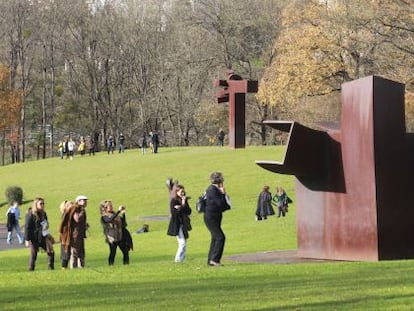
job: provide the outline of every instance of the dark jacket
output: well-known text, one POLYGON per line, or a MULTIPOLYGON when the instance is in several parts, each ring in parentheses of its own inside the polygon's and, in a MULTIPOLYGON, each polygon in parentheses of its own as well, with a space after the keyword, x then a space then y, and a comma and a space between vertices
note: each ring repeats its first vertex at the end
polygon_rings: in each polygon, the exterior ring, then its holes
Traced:
POLYGON ((101 222, 103 226, 105 238, 107 243, 112 244, 112 243, 121 241, 123 237, 122 226, 122 222, 119 216, 120 211, 109 213, 105 212, 101 217, 101 222))
POLYGON ((40 246, 45 249, 46 248, 45 243, 45 238, 42 233, 42 223, 47 222, 47 214, 44 212, 39 212, 36 216, 31 210, 26 214, 25 225, 25 240, 27 241, 31 241, 32 245, 40 246))
POLYGON ((275 214, 274 210, 272 206, 272 198, 271 193, 266 191, 262 191, 259 195, 258 200, 256 212, 257 217, 264 217, 269 215, 273 215, 275 214))
POLYGON ((206 193, 206 199, 207 197, 205 216, 207 217, 212 216, 212 217, 221 215, 222 213, 230 208, 226 202, 225 198, 225 194, 224 194, 214 185, 212 184, 207 188, 206 193))
POLYGON ((132 237, 130 233, 127 228, 126 218, 125 214, 120 216, 120 211, 110 213, 104 213, 101 218, 101 222, 103 227, 106 242, 110 244, 115 242, 119 242, 125 244, 128 248, 128 250, 133 250, 133 242, 132 237))
POLYGON ((183 206, 181 200, 182 199, 172 198, 170 202, 170 211, 171 215, 169 224, 167 234, 173 236, 177 236, 179 232, 179 229, 182 224, 183 228, 183 233, 186 239, 189 237, 188 231, 192 230, 191 229, 191 225, 189 216, 192 211, 189 205, 187 199, 183 206), (181 206, 180 210, 175 208, 176 204, 181 206))

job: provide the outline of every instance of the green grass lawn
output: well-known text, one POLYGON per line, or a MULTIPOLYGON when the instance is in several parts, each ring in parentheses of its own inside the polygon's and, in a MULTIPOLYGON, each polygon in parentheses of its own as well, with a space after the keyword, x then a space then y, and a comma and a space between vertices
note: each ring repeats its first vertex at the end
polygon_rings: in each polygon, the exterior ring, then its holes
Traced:
MULTIPOLYGON (((56 238, 60 215, 58 208, 61 201, 74 198, 79 194, 85 194, 90 198, 87 209, 90 228, 86 242, 86 268, 82 270, 47 270, 46 254, 39 253, 35 272, 27 271, 29 249, 0 251, 0 310, 397 310, 414 310, 414 261, 304 263, 300 264, 278 264, 242 263, 225 259, 229 255, 268 251, 296 249, 295 204, 291 204, 288 216, 284 218, 273 217, 258 223, 254 218, 257 196, 264 184, 270 185, 272 192, 276 185, 283 185, 294 201, 294 177, 269 173, 256 165, 255 160, 280 160, 283 156, 283 147, 250 147, 241 150, 213 147, 161 148, 159 154, 141 154, 139 150, 128 150, 123 154, 98 153, 95 157, 76 157, 73 161, 56 158, 19 164, 0 168, 0 191, 4 192, 7 186, 17 185, 23 188, 25 200, 32 200, 37 196, 44 196, 52 232, 56 238), (205 265, 210 238, 201 216, 195 212, 194 201, 209 184, 208 177, 213 170, 223 171, 227 190, 233 202, 233 209, 224 214, 223 227, 227 237, 223 262, 225 267, 213 268, 205 265), (99 219, 98 203, 106 198, 112 200, 115 205, 126 205, 130 232, 139 229, 145 222, 150 225, 150 233, 133 235, 135 247, 128 266, 123 266, 120 251, 113 267, 107 265, 108 247, 105 243, 99 219), (182 264, 173 263, 177 243, 175 238, 166 235, 168 221, 165 217, 153 218, 153 216, 168 216, 168 194, 165 182, 168 176, 178 178, 192 198, 190 204, 193 209, 192 222, 186 262, 182 264)), ((7 205, 0 208, 0 222, 4 223, 7 205)), ((55 248, 59 267, 59 244, 55 248)), ((22 213, 29 207, 29 203, 21 206, 22 213)))

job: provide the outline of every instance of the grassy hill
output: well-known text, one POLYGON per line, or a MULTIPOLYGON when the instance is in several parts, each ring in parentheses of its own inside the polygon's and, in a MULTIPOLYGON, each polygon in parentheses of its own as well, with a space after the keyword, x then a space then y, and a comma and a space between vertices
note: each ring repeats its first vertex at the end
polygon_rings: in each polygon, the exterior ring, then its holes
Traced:
MULTIPOLYGON (((159 154, 141 154, 139 150, 128 150, 123 154, 98 153, 95 157, 78 156, 72 161, 57 158, 19 164, 0 168, 0 192, 8 186, 17 185, 23 188, 25 200, 29 201, 38 196, 44 197, 52 231, 56 238, 60 218, 59 203, 66 199, 74 199, 79 193, 89 196, 88 219, 90 228, 86 242, 86 269, 48 271, 46 267, 46 254, 39 253, 35 272, 27 272, 29 249, 0 251, 0 310, 236 310, 354 310, 358 309, 409 310, 407 306, 414 305, 412 276, 414 268, 413 261, 397 261, 374 263, 345 262, 280 265, 235 262, 225 259, 229 255, 277 250, 296 249, 295 204, 291 205, 287 218, 270 217, 267 221, 256 222, 254 216, 258 194, 265 183, 274 191, 275 185, 282 185, 295 202, 294 177, 270 173, 258 167, 254 161, 266 159, 279 160, 283 157, 283 147, 267 147, 250 147, 238 150, 214 147, 162 148, 159 154), (223 227, 227 237, 223 262, 225 267, 215 268, 207 267, 206 260, 210 237, 201 217, 195 210, 195 200, 209 184, 208 175, 215 170, 223 172, 227 190, 233 202, 233 209, 224 214, 223 227), (132 233, 146 223, 150 225, 150 233, 133 235, 135 246, 129 266, 122 266, 120 251, 113 267, 107 265, 108 247, 105 243, 99 219, 98 204, 105 199, 113 200, 115 206, 126 205, 128 226, 132 233), (168 210, 168 193, 164 181, 170 175, 185 185, 187 194, 191 196, 190 205, 193 209, 192 222, 186 262, 182 264, 173 264, 177 243, 175 238, 166 235, 168 210)), ((0 222, 5 222, 6 204, 0 210, 0 222)), ((57 263, 59 268, 59 245, 56 245, 57 263)), ((23 212, 29 207, 29 203, 20 207, 23 212)))

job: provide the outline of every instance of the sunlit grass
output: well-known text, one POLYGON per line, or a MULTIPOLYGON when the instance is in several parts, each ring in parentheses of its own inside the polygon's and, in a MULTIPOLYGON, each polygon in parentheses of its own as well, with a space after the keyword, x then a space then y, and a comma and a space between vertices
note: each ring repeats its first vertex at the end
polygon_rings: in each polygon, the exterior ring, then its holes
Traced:
MULTIPOLYGON (((76 157, 74 161, 54 159, 37 161, 0 168, 0 192, 11 184, 23 187, 26 201, 39 195, 45 198, 48 215, 55 237, 60 217, 58 206, 63 199, 74 199, 79 193, 89 196, 88 221, 91 225, 86 243, 86 268, 82 270, 47 270, 45 253, 39 253, 35 272, 27 272, 29 249, 0 251, 0 310, 410 310, 414 304, 414 262, 410 260, 373 263, 348 262, 287 264, 240 263, 226 259, 228 255, 278 250, 296 249, 295 204, 291 206, 288 216, 284 218, 273 218, 260 222, 254 220, 257 196, 264 184, 270 184, 272 191, 277 184, 283 185, 295 202, 293 177, 273 174, 258 167, 253 161, 266 159, 277 160, 283 158, 283 149, 279 147, 251 147, 241 150, 212 147, 162 148, 159 154, 141 154, 139 150, 129 150, 124 154, 108 155, 102 152, 94 157, 76 157), (208 184, 209 173, 215 170, 222 171, 234 208, 224 214, 223 227, 227 237, 223 268, 207 268, 206 259, 210 237, 199 214, 194 211, 194 200, 208 184), (130 231, 134 231, 147 222, 151 230, 148 234, 133 235, 135 246, 129 266, 122 266, 119 253, 114 267, 107 267, 108 248, 105 243, 99 221, 98 204, 102 199, 112 199, 116 205, 123 204, 127 206, 127 218, 130 231), (178 178, 186 187, 187 192, 192 198, 193 215, 186 263, 173 264, 177 241, 166 235, 168 219, 152 220, 151 216, 168 216, 168 195, 165 181, 168 176, 178 178)), ((5 222, 5 205, 0 210, 0 221, 5 222)), ((60 245, 56 245, 58 267, 60 245)), ((30 204, 20 207, 25 211, 30 204)))

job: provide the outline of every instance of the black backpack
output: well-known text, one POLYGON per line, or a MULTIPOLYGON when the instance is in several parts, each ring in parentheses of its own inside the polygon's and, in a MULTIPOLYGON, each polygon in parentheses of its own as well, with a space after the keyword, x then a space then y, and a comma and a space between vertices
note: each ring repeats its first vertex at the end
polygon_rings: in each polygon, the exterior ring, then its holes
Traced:
POLYGON ((196 209, 198 213, 204 213, 206 209, 206 204, 207 200, 206 196, 206 192, 204 192, 204 194, 200 196, 196 202, 196 209))

